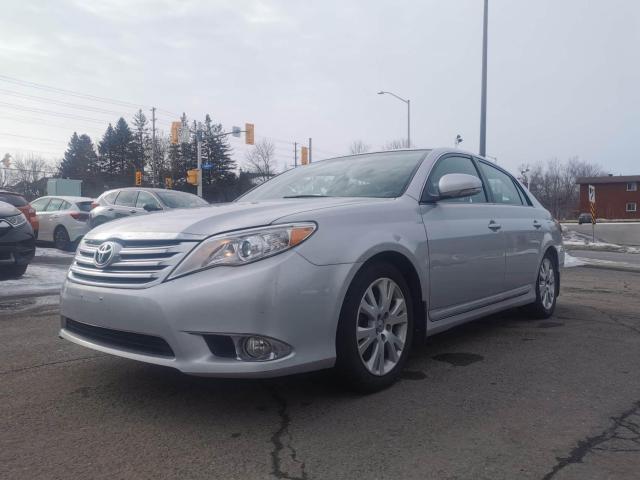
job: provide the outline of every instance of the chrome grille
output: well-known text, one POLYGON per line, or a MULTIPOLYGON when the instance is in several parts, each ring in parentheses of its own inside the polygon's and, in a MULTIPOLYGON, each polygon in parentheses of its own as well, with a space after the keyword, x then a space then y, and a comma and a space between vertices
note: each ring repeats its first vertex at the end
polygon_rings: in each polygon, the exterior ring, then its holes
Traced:
POLYGON ((104 240, 92 240, 84 239, 79 246, 68 274, 68 279, 74 282, 89 285, 123 288, 146 288, 161 282, 196 243, 191 241, 169 240, 128 240, 110 239, 109 241, 117 242, 122 246, 114 262, 103 268, 97 267, 94 262, 94 254, 104 240))

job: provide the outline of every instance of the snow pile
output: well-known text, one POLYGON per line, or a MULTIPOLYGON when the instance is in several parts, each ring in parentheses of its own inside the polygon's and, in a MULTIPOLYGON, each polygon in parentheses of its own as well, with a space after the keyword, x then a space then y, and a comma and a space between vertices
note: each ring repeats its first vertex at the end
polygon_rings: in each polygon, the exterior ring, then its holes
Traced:
POLYGON ((581 259, 572 256, 565 252, 564 267, 567 268, 581 266, 586 264, 586 262, 581 259))
POLYGON ((67 273, 67 266, 56 267, 47 265, 31 264, 27 269, 26 273, 20 279, 10 279, 0 280, 0 298, 21 295, 27 295, 49 293, 54 294, 58 293, 65 278, 67 273))
POLYGON ((70 252, 59 250, 55 248, 47 248, 38 246, 36 249, 36 256, 41 257, 45 257, 68 258, 72 258, 75 254, 75 252, 70 252))
POLYGON ((640 254, 640 247, 633 247, 603 242, 596 240, 595 243, 592 239, 592 235, 582 233, 564 228, 562 229, 563 243, 566 248, 572 248, 587 250, 595 250, 628 253, 636 253, 640 254))

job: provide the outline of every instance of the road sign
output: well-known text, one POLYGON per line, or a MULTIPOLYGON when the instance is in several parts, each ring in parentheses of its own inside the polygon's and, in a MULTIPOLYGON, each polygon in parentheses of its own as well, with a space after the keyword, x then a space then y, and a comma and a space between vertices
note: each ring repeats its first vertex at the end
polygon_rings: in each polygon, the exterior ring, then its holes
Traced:
POLYGON ((588 193, 589 201, 591 204, 595 204, 596 200, 595 190, 595 186, 593 185, 589 185, 588 188, 588 193))
POLYGON ((232 136, 235 137, 240 137, 241 135, 241 128, 238 126, 233 126, 232 129, 232 136))
POLYGON ((201 168, 207 170, 207 169, 211 169, 213 168, 213 164, 209 163, 205 163, 207 164, 202 164, 201 168))

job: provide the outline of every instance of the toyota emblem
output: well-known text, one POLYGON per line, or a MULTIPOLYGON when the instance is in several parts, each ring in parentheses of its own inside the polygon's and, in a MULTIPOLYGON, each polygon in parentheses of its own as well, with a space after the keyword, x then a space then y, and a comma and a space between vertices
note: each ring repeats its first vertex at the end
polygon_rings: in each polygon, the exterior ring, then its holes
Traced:
POLYGON ((110 265, 117 257, 119 251, 121 247, 118 243, 109 241, 101 244, 97 249, 94 254, 93 260, 96 267, 100 268, 104 268, 110 265))

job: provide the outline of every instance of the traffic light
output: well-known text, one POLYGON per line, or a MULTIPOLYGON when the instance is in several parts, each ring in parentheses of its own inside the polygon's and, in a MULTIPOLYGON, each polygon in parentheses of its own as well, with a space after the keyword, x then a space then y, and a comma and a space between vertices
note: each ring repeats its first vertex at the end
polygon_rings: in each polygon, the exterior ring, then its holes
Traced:
POLYGON ((246 123, 245 126, 245 143, 248 145, 254 145, 255 136, 254 135, 254 124, 250 123, 246 123))
POLYGON ((308 158, 308 147, 304 146, 301 146, 301 165, 306 165, 309 163, 308 158))
POLYGON ((135 174, 135 185, 137 186, 141 186, 142 184, 142 172, 140 171, 136 171, 135 174))
POLYGON ((173 187, 173 179, 170 177, 165 177, 165 188, 168 189, 172 189, 173 187))
POLYGON ((179 137, 180 131, 182 127, 182 122, 178 121, 175 121, 171 123, 171 144, 175 145, 179 144, 179 137))
POLYGON ((187 183, 191 184, 192 185, 197 185, 198 183, 198 173, 199 173, 197 169, 192 169, 187 171, 187 180, 186 178, 187 183))

